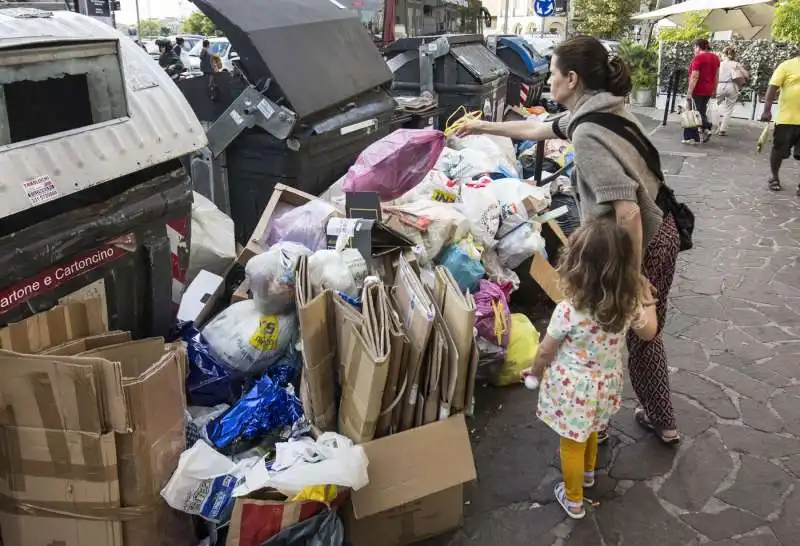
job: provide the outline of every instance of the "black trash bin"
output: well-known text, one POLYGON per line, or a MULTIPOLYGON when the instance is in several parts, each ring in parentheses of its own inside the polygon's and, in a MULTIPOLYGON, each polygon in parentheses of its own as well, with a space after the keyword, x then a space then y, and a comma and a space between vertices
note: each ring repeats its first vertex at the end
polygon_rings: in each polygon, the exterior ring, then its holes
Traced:
POLYGON ((523 38, 519 36, 511 35, 509 36, 490 36, 487 40, 487 47, 497 55, 509 69, 508 89, 506 101, 508 105, 526 107, 538 105, 549 76, 549 63, 546 58, 541 55, 523 38))
POLYGON ((502 120, 505 110, 509 71, 501 60, 485 47, 482 35, 448 35, 400 39, 387 47, 384 52, 394 73, 392 91, 397 95, 419 95, 421 91, 420 47, 429 45, 441 38, 448 41, 449 52, 433 61, 433 81, 438 100, 438 114, 435 122, 436 128, 443 129, 451 115, 463 105, 468 111, 481 111, 486 120, 502 120))
POLYGON ((177 159, 85 191, 13 216, 0 220, 0 267, 4 273, 0 287, 0 327, 52 308, 65 298, 99 297, 106 301, 110 329, 130 331, 134 337, 167 336, 174 328, 174 288, 179 276, 184 275, 188 264, 189 229, 192 200, 191 182, 177 159))
POLYGON ((240 58, 241 73, 215 75, 215 97, 209 93, 208 76, 182 81, 179 86, 202 122, 213 124, 248 86, 253 86, 267 99, 290 110, 297 119, 289 137, 279 138, 257 126, 242 131, 226 148, 224 162, 232 217, 235 224, 237 241, 244 245, 255 228, 275 185, 281 183, 315 194, 320 194, 345 173, 363 149, 391 131, 396 104, 388 90, 392 75, 367 31, 350 10, 341 9, 333 2, 310 0, 198 0, 194 3, 225 33, 240 58))

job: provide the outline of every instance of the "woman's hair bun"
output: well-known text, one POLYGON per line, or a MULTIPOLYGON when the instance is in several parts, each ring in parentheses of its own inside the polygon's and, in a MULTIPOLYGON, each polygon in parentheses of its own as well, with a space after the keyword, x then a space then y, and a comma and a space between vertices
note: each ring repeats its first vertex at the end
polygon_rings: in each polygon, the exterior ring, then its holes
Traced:
POLYGON ((611 55, 608 61, 608 75, 607 79, 606 90, 617 96, 627 96, 633 88, 630 70, 626 62, 620 57, 616 55, 611 55))

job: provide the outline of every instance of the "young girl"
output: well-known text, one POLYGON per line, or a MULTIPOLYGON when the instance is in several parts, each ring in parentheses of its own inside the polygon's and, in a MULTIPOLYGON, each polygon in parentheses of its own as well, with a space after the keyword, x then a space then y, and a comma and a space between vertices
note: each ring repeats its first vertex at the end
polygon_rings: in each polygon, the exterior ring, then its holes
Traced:
POLYGON ((573 234, 559 269, 562 285, 566 298, 555 309, 533 366, 522 372, 522 380, 531 375, 542 380, 539 396, 537 416, 561 436, 560 453, 564 480, 555 487, 556 498, 571 518, 580 519, 586 515, 583 506, 583 488, 594 486, 597 449, 597 432, 607 428, 610 418, 619 410, 623 388, 623 368, 622 353, 629 327, 645 340, 651 340, 657 333, 656 310, 649 284, 635 267, 632 237, 612 220, 600 219, 588 222, 573 234))

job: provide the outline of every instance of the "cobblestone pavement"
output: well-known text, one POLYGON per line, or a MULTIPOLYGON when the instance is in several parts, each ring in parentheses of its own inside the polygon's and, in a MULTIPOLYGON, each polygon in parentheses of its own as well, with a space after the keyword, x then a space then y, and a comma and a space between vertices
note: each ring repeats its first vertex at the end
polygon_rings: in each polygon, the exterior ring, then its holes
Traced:
POLYGON ((788 189, 777 195, 766 190, 767 157, 754 154, 759 128, 754 124, 735 125, 729 136, 699 147, 682 147, 677 125, 658 129, 652 137, 662 153, 667 178, 681 199, 689 203, 697 215, 696 249, 681 255, 665 337, 670 357, 673 398, 684 442, 677 450, 663 447, 633 422, 634 395, 629 387, 624 408, 613 421, 613 436, 599 456, 603 474, 588 495, 600 504, 581 522, 567 521, 553 498, 552 485, 559 477, 556 436, 535 418, 536 395, 522 388, 480 389, 479 414, 471 423, 479 482, 468 488, 465 526, 455 534, 434 542, 451 546, 470 544, 586 546, 680 546, 710 543, 715 546, 800 546, 800 277, 800 198, 795 197, 794 185, 800 181, 800 164, 790 159, 784 166, 783 180, 788 189))

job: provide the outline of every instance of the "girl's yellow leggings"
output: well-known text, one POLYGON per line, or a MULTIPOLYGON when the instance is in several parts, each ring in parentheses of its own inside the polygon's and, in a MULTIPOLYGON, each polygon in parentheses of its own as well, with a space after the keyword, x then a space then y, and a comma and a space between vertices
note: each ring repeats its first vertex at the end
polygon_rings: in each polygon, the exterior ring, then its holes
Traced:
POLYGON ((594 473, 596 464, 598 448, 598 439, 597 432, 593 432, 585 442, 577 442, 561 436, 560 443, 560 455, 563 475, 566 487, 567 498, 570 502, 581 503, 583 499, 583 493, 584 473, 594 473))

